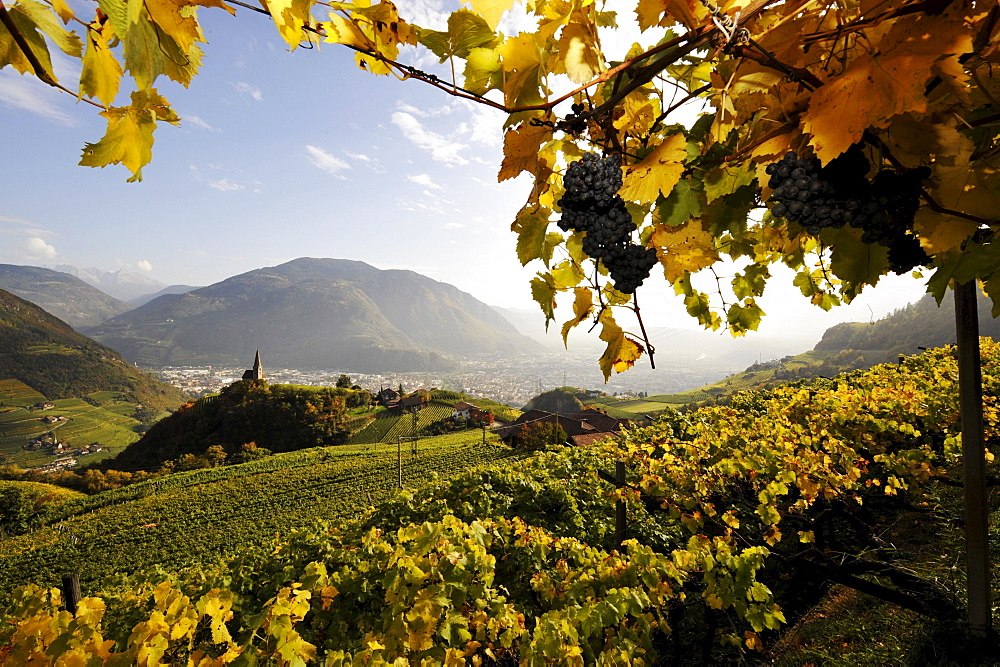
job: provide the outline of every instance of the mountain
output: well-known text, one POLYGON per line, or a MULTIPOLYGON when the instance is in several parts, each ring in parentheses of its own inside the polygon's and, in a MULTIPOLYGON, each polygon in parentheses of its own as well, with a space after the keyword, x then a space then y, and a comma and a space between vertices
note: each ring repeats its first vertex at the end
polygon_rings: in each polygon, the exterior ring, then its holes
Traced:
POLYGON ((130 305, 107 294, 78 278, 67 273, 40 267, 0 264, 0 288, 31 302, 77 329, 95 326, 107 319, 132 309, 130 305))
POLYGON ((40 392, 49 399, 80 397, 99 391, 124 392, 127 400, 158 410, 174 409, 186 401, 186 395, 176 388, 156 380, 132 366, 114 351, 74 331, 69 325, 30 302, 0 289, 0 379, 16 379, 40 392))
POLYGON ((128 303, 135 307, 141 306, 159 297, 164 295, 183 294, 200 288, 196 286, 182 285, 170 285, 156 292, 145 294, 134 298, 128 299, 128 303))
POLYGON ((454 287, 410 271, 378 269, 362 262, 336 259, 301 258, 278 266, 259 269, 180 295, 165 295, 108 321, 90 333, 96 339, 122 352, 126 359, 150 366, 177 365, 246 365, 259 348, 272 367, 338 369, 364 372, 446 370, 452 366, 442 355, 494 354, 507 355, 538 351, 539 344, 517 333, 515 328, 485 304, 454 287))
MULTIPOLYGON (((932 295, 926 295, 919 300, 874 323, 845 323, 836 325, 827 330, 815 348, 817 351, 840 352, 852 350, 883 351, 888 355, 887 361, 895 361, 898 354, 915 354, 919 347, 938 347, 956 343, 954 300, 952 295, 948 294, 939 307, 932 295)), ((1000 339, 1000 320, 994 319, 991 313, 992 302, 980 295, 978 302, 978 314, 980 335, 1000 339)))
POLYGON ((163 283, 143 274, 124 270, 111 271, 94 268, 80 268, 70 265, 56 265, 55 269, 72 275, 116 298, 126 302, 163 289, 167 286, 163 283))

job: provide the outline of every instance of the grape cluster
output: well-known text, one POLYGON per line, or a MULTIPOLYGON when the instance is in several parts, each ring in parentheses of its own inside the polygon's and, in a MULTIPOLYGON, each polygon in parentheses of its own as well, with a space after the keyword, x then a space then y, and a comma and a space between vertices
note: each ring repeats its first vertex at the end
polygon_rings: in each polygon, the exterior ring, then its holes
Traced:
POLYGON ((889 248, 890 268, 899 275, 930 261, 912 232, 913 220, 919 206, 920 182, 931 174, 927 167, 902 171, 882 170, 871 181, 867 177, 870 165, 860 146, 856 145, 821 169, 816 158, 799 158, 796 152, 790 151, 779 161, 769 165, 766 170, 773 193, 767 204, 773 215, 798 222, 810 234, 817 235, 824 228, 839 228, 847 224, 862 230, 862 242, 877 243, 889 248))
POLYGON ((587 122, 581 115, 587 110, 587 106, 582 103, 574 103, 571 107, 571 113, 564 118, 557 126, 557 128, 574 135, 581 135, 587 130, 587 122))
POLYGON ((622 198, 617 194, 622 185, 622 176, 618 160, 613 156, 602 157, 592 153, 585 153, 580 160, 569 164, 563 179, 565 193, 558 203, 563 212, 558 225, 562 230, 584 232, 583 249, 588 256, 603 262, 619 291, 631 294, 641 285, 657 261, 655 249, 637 245, 631 242, 632 233, 636 228, 622 198))

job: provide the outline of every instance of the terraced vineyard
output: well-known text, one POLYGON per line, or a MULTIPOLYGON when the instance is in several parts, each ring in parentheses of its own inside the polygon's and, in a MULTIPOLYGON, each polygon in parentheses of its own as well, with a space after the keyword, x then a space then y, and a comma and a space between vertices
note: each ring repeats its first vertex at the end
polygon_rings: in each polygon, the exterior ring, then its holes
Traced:
POLYGON ((399 415, 392 415, 386 412, 380 413, 378 417, 366 427, 351 436, 348 440, 348 444, 395 443, 398 437, 411 435, 434 422, 450 416, 453 412, 453 408, 433 403, 418 412, 399 415), (418 416, 414 427, 414 414, 418 416))
POLYGON ((12 379, 0 380, 0 407, 7 406, 28 407, 46 399, 43 395, 22 382, 12 379))
MULTIPOLYGON (((128 415, 135 411, 135 405, 120 401, 117 392, 99 392, 90 398, 99 403, 103 397, 106 405, 96 406, 80 399, 64 399, 52 401, 53 408, 45 410, 31 410, 26 407, 16 407, 0 412, 0 454, 6 454, 10 462, 23 466, 36 466, 50 461, 58 457, 41 450, 26 451, 21 447, 31 440, 51 433, 59 440, 74 448, 95 444, 105 447, 104 451, 88 455, 85 462, 92 462, 113 456, 140 437, 133 428, 140 423, 128 415), (47 423, 42 420, 46 417, 65 417, 64 421, 47 423)), ((46 399, 38 393, 36 399, 27 404, 33 405, 46 399)), ((32 395, 23 391, 19 395, 23 401, 32 395)))
MULTIPOLYGON (((79 572, 86 591, 107 575, 160 565, 174 570, 195 562, 206 562, 247 550, 249 544, 265 549, 273 537, 299 527, 354 517, 373 503, 385 501, 398 492, 397 448, 376 448, 370 445, 302 450, 236 466, 180 473, 56 505, 47 512, 46 527, 0 542, 0 594, 29 581, 52 586, 67 572, 79 572)), ((472 431, 419 440, 415 457, 407 447, 402 458, 404 485, 421 485, 436 474, 445 476, 515 456, 491 434, 489 444, 481 445, 482 432, 472 431)))

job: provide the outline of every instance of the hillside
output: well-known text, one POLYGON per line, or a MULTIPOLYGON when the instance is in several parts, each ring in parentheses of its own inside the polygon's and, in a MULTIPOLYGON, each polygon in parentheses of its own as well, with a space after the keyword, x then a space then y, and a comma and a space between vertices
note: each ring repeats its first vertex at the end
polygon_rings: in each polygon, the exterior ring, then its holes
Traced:
POLYGON ((0 290, 5 290, 35 304, 78 330, 95 326, 112 317, 131 310, 132 306, 109 295, 80 279, 67 273, 39 267, 0 264, 0 290))
MULTIPOLYGON (((995 642, 977 648, 963 631, 966 579, 955 567, 963 559, 961 484, 956 363, 952 349, 934 349, 903 361, 812 383, 740 395, 731 405, 704 407, 587 447, 557 447, 528 457, 478 442, 476 431, 420 440, 416 454, 361 445, 305 450, 238 465, 169 475, 83 498, 54 499, 10 527, 16 535, 0 541, 0 592, 28 582, 51 586, 67 571, 80 573, 85 595, 95 596, 73 622, 57 623, 60 600, 43 588, 22 588, 0 620, 0 648, 21 665, 68 645, 95 659, 111 650, 123 665, 155 650, 181 656, 227 651, 218 663, 272 659, 277 645, 304 664, 521 664, 997 664, 995 642), (621 460, 629 494, 615 494, 609 466, 621 460), (405 490, 395 494, 401 464, 405 490)), ((984 383, 991 401, 1000 381, 1000 345, 984 344, 984 383)), ((985 434, 992 448, 1000 439, 1000 422, 990 413, 985 434)), ((1000 539, 1000 509, 991 501, 990 542, 1000 539)))
POLYGON ((287 368, 338 369, 363 372, 445 370, 454 366, 441 355, 488 354, 516 354, 539 349, 537 343, 523 336, 489 307, 455 288, 409 271, 379 270, 365 263, 345 260, 301 258, 278 266, 256 270, 180 295, 165 295, 108 321, 91 332, 96 339, 121 351, 126 358, 145 366, 182 365, 239 365, 257 349, 266 350, 270 365, 287 368))
POLYGON ((124 470, 157 468, 167 461, 188 454, 196 456, 204 455, 210 446, 219 445, 229 454, 239 453, 244 444, 250 443, 273 452, 284 452, 311 447, 343 444, 350 433, 346 424, 351 418, 348 410, 368 405, 368 392, 330 387, 312 387, 272 384, 261 381, 241 382, 230 384, 220 394, 200 399, 156 423, 137 441, 107 463, 106 467, 124 470))
POLYGON ((86 396, 95 392, 119 392, 126 401, 144 406, 157 412, 175 409, 187 399, 180 390, 154 379, 126 362, 117 352, 74 331, 69 325, 33 304, 0 289, 0 380, 14 379, 22 382, 51 400, 86 396))
MULTIPOLYGON (((267 551, 275 536, 325 521, 342 522, 357 516, 372 504, 383 502, 397 493, 399 478, 397 452, 362 446, 311 449, 276 455, 249 463, 177 473, 85 497, 73 496, 21 520, 35 532, 0 541, 0 598, 27 579, 57 585, 64 572, 79 572, 86 594, 94 592, 103 578, 161 566, 180 570, 197 563, 209 564, 262 549, 267 551)), ((452 476, 481 464, 509 459, 515 454, 494 442, 481 446, 478 431, 421 440, 415 456, 408 451, 402 462, 403 483, 411 488, 424 484, 437 474, 452 476)))

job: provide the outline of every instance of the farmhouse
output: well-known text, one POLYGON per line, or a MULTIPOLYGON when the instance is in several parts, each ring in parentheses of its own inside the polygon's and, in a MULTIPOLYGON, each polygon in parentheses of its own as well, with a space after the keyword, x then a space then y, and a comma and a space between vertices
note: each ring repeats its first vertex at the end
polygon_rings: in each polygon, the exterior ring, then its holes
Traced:
POLYGON ((613 418, 595 409, 586 409, 572 415, 565 415, 539 410, 528 410, 512 423, 497 430, 498 435, 508 444, 515 444, 524 427, 532 423, 557 423, 566 434, 569 442, 577 446, 588 444, 597 440, 618 435, 622 427, 630 424, 630 420, 613 418))

